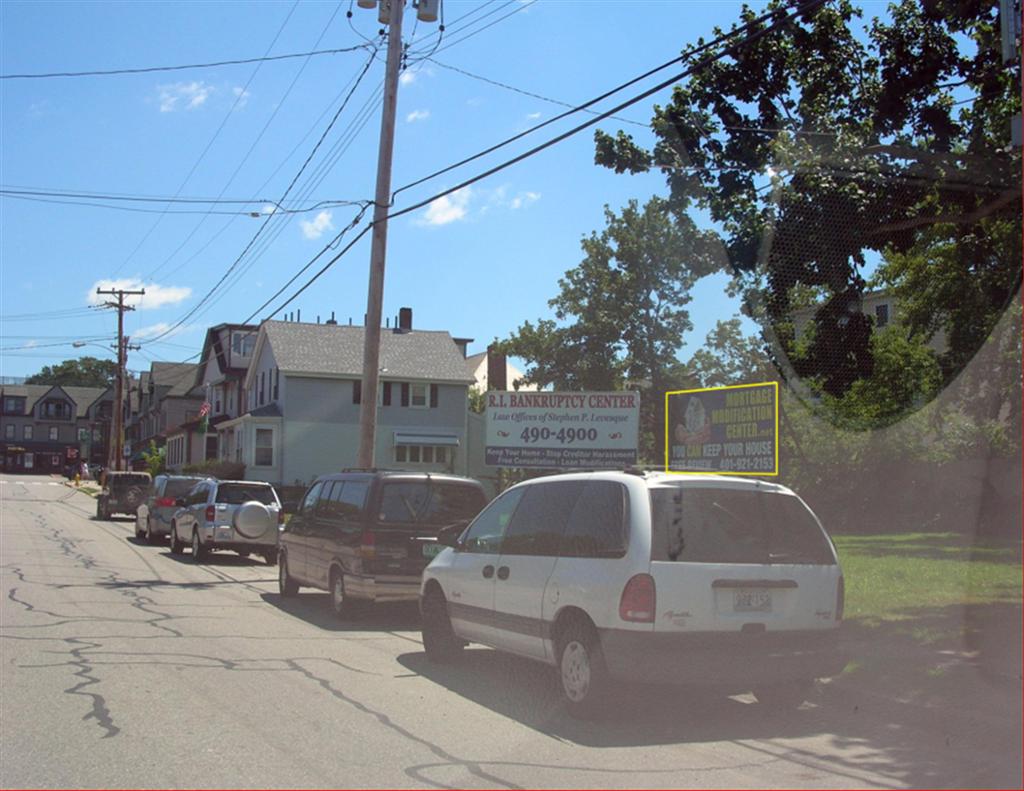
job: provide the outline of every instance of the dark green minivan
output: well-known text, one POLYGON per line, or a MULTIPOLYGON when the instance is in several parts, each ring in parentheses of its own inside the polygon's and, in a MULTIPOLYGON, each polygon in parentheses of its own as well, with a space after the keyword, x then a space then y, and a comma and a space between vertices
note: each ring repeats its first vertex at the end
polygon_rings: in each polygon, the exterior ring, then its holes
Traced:
POLYGON ((489 501, 481 484, 475 480, 451 475, 393 471, 350 471, 321 476, 311 485, 280 536, 279 587, 282 597, 295 595, 301 585, 330 592, 332 608, 339 615, 348 614, 354 602, 417 601, 422 572, 441 546, 435 540, 440 528, 457 523, 467 524, 489 501))

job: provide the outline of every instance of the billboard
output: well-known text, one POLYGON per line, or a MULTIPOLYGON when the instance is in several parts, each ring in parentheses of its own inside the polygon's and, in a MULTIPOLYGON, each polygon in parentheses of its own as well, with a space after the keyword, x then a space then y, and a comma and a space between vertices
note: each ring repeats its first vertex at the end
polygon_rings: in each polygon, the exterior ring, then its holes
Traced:
POLYGON ((486 465, 502 467, 560 469, 617 469, 637 463, 640 396, 635 392, 543 392, 489 391, 487 395, 485 445, 486 465))
POLYGON ((778 382, 763 383, 667 392, 665 396, 666 429, 665 446, 665 471, 675 473, 720 473, 724 474, 770 476, 778 475, 778 382))

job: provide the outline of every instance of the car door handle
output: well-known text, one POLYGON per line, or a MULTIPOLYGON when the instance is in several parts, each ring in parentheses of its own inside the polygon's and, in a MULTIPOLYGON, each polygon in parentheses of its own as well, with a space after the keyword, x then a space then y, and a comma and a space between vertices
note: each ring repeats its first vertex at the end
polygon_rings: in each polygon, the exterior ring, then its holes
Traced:
POLYGON ((482 570, 482 577, 489 579, 493 577, 495 570, 493 565, 485 565, 482 570))
POLYGON ((499 580, 504 580, 508 579, 510 572, 509 566, 500 566, 497 571, 497 576, 499 580))

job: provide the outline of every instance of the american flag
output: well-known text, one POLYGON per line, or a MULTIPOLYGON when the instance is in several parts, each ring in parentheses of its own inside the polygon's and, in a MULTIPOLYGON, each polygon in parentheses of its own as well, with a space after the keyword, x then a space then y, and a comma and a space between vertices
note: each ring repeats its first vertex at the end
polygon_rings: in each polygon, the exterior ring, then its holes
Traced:
POLYGON ((204 402, 201 406, 199 410, 198 414, 200 418, 204 418, 209 415, 211 410, 211 406, 209 402, 204 402))

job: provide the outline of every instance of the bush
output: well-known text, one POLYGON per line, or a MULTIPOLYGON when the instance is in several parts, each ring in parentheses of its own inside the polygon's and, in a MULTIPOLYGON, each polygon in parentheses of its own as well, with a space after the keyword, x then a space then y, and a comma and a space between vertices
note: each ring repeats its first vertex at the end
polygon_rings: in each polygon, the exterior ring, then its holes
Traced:
POLYGON ((224 460, 207 460, 198 464, 185 465, 182 469, 183 473, 213 477, 223 480, 243 480, 246 468, 244 463, 224 460))

